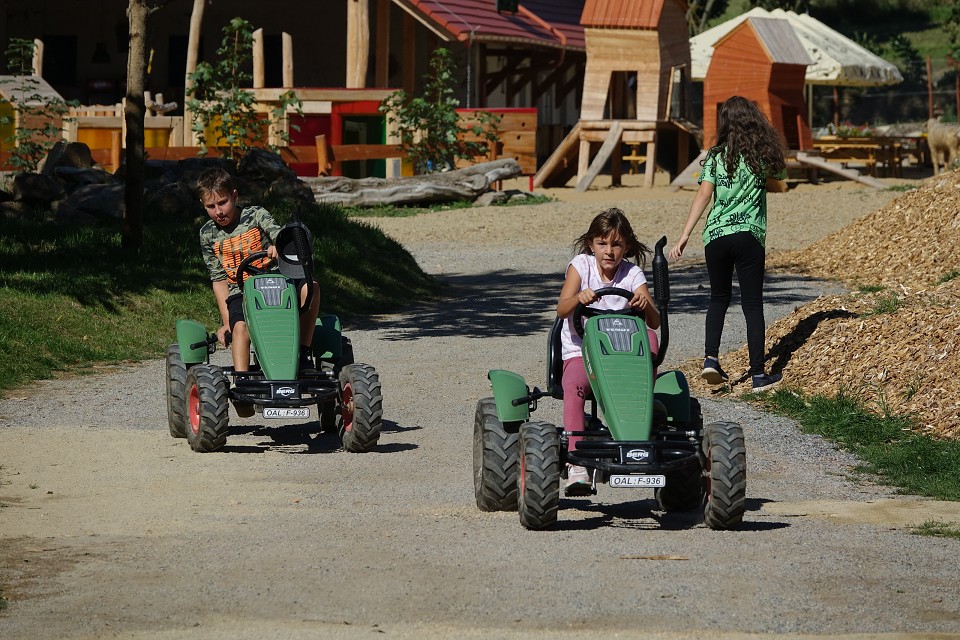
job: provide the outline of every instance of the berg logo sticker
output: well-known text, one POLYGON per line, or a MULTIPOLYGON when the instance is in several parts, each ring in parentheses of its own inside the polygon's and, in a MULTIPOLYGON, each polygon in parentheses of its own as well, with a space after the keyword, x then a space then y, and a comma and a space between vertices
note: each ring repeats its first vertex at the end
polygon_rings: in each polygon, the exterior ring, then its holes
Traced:
POLYGON ((650 456, 650 452, 644 449, 630 449, 626 454, 626 458, 632 460, 636 461, 648 459, 650 456))
POLYGON ((285 386, 277 389, 277 394, 283 397, 288 397, 294 395, 295 391, 292 387, 285 386))

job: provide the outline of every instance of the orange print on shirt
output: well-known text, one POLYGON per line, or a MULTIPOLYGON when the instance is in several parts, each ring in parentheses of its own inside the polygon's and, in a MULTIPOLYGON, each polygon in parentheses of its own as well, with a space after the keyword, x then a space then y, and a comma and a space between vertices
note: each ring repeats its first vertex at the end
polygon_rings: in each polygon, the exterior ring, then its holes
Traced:
MULTIPOLYGON (((237 284, 236 275, 237 267, 248 256, 264 250, 261 237, 261 232, 259 228, 253 228, 239 235, 228 238, 215 246, 214 250, 224 268, 230 282, 237 284)), ((251 263, 254 267, 263 268, 270 260, 265 257, 251 263)))

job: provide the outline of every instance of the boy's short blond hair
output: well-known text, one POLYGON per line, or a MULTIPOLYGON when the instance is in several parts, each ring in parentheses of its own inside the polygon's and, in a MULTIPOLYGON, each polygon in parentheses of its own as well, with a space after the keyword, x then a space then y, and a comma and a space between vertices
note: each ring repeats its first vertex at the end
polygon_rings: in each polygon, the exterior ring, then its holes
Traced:
POLYGON ((201 200, 210 195, 222 194, 229 195, 234 193, 235 189, 234 183, 231 175, 225 170, 219 167, 215 167, 207 170, 201 174, 197 181, 196 190, 201 200))

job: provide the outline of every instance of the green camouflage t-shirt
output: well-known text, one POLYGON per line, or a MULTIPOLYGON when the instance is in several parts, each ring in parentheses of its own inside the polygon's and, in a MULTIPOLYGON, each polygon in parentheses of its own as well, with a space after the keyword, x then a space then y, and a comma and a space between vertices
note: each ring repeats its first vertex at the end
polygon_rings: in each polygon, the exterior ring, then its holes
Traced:
MULTIPOLYGON (((765 245, 767 218, 766 176, 761 177, 754 174, 741 156, 733 178, 728 174, 723 159, 723 155, 716 147, 708 155, 698 182, 707 181, 715 185, 714 200, 706 220, 703 233, 703 241, 704 245, 717 238, 747 230, 754 235, 761 245, 765 245)), ((777 179, 786 179, 786 170, 773 177, 777 179)))
MULTIPOLYGON (((241 292, 236 280, 236 270, 242 260, 254 253, 264 251, 273 244, 280 228, 267 210, 261 207, 252 206, 241 209, 235 228, 228 230, 220 227, 212 220, 208 220, 202 227, 199 233, 202 255, 212 281, 228 280, 230 296, 241 292)), ((269 261, 265 257, 254 262, 253 266, 263 268, 269 261)))

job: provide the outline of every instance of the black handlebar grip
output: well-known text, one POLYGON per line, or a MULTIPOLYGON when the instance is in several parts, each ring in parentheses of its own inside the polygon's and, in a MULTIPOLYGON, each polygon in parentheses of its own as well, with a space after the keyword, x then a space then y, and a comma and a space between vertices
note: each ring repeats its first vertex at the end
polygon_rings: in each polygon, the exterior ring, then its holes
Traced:
POLYGON ((662 236, 655 246, 655 254, 652 263, 652 269, 655 297, 658 303, 668 303, 670 299, 668 268, 668 264, 663 251, 667 241, 666 236, 662 236))

